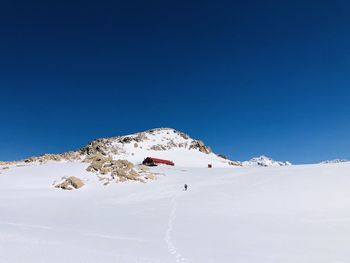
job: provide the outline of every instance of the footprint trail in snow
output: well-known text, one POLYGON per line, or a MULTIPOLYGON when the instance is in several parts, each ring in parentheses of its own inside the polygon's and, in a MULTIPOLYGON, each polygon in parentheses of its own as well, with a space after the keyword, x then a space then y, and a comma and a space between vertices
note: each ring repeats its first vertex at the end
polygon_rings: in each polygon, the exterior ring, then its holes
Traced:
POLYGON ((167 245, 169 253, 175 257, 176 262, 181 263, 186 263, 188 262, 186 258, 181 255, 177 250, 177 249, 173 243, 172 239, 173 225, 174 222, 176 218, 177 198, 179 194, 177 194, 171 199, 172 208, 168 222, 168 227, 165 236, 165 241, 167 245))

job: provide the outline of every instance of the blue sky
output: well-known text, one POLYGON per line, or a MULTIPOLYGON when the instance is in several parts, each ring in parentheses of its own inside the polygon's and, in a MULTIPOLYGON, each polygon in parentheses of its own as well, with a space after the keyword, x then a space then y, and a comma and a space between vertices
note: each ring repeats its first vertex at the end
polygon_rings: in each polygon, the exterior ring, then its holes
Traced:
POLYGON ((0 3, 0 96, 0 160, 10 160, 50 152, 56 153, 78 148, 95 138, 127 134, 157 127, 174 127, 204 141, 217 151, 239 161, 263 154, 297 163, 307 163, 336 158, 350 158, 350 88, 350 3, 346 1, 72 1, 5 1, 0 3))

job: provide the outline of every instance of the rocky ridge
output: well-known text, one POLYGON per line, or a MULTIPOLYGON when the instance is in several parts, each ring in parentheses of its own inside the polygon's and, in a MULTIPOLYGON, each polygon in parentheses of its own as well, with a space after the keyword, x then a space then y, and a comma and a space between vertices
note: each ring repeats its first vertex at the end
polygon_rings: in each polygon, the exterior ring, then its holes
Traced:
POLYGON ((85 185, 82 180, 74 176, 71 176, 67 178, 65 177, 63 177, 61 182, 57 183, 54 183, 54 186, 55 188, 59 188, 65 190, 71 190, 78 189, 84 186, 85 185))

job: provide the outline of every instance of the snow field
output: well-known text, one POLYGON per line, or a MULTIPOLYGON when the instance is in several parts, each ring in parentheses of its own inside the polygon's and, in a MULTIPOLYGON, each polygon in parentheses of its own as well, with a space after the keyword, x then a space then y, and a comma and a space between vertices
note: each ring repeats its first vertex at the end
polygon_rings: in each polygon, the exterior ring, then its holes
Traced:
POLYGON ((173 263, 177 262, 196 263, 245 263, 258 262, 311 263, 331 263, 350 262, 350 163, 260 168, 217 168, 175 167, 161 166, 152 168, 155 172, 166 173, 164 177, 146 184, 130 182, 105 186, 98 182, 95 175, 85 171, 87 164, 79 163, 49 163, 44 165, 17 167, 1 171, 0 178, 0 262, 9 263, 25 262, 30 263, 44 262, 49 263, 98 263, 173 263), (78 176, 86 182, 86 186, 76 191, 65 191, 53 188, 51 184, 62 176, 78 176), (189 185, 189 192, 181 191, 185 183, 189 185))

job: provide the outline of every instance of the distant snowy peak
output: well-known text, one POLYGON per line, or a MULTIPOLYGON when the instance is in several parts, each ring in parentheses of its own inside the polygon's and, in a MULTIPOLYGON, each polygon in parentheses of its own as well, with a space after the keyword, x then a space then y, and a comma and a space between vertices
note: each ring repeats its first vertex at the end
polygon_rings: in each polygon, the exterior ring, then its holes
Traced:
POLYGON ((292 165, 290 162, 286 161, 277 161, 272 159, 272 158, 264 156, 259 156, 261 157, 255 157, 248 161, 242 162, 242 165, 246 167, 273 167, 284 166, 288 166, 292 165))
POLYGON ((333 160, 327 160, 320 163, 323 164, 330 164, 339 163, 350 162, 350 160, 342 159, 335 159, 333 160))

